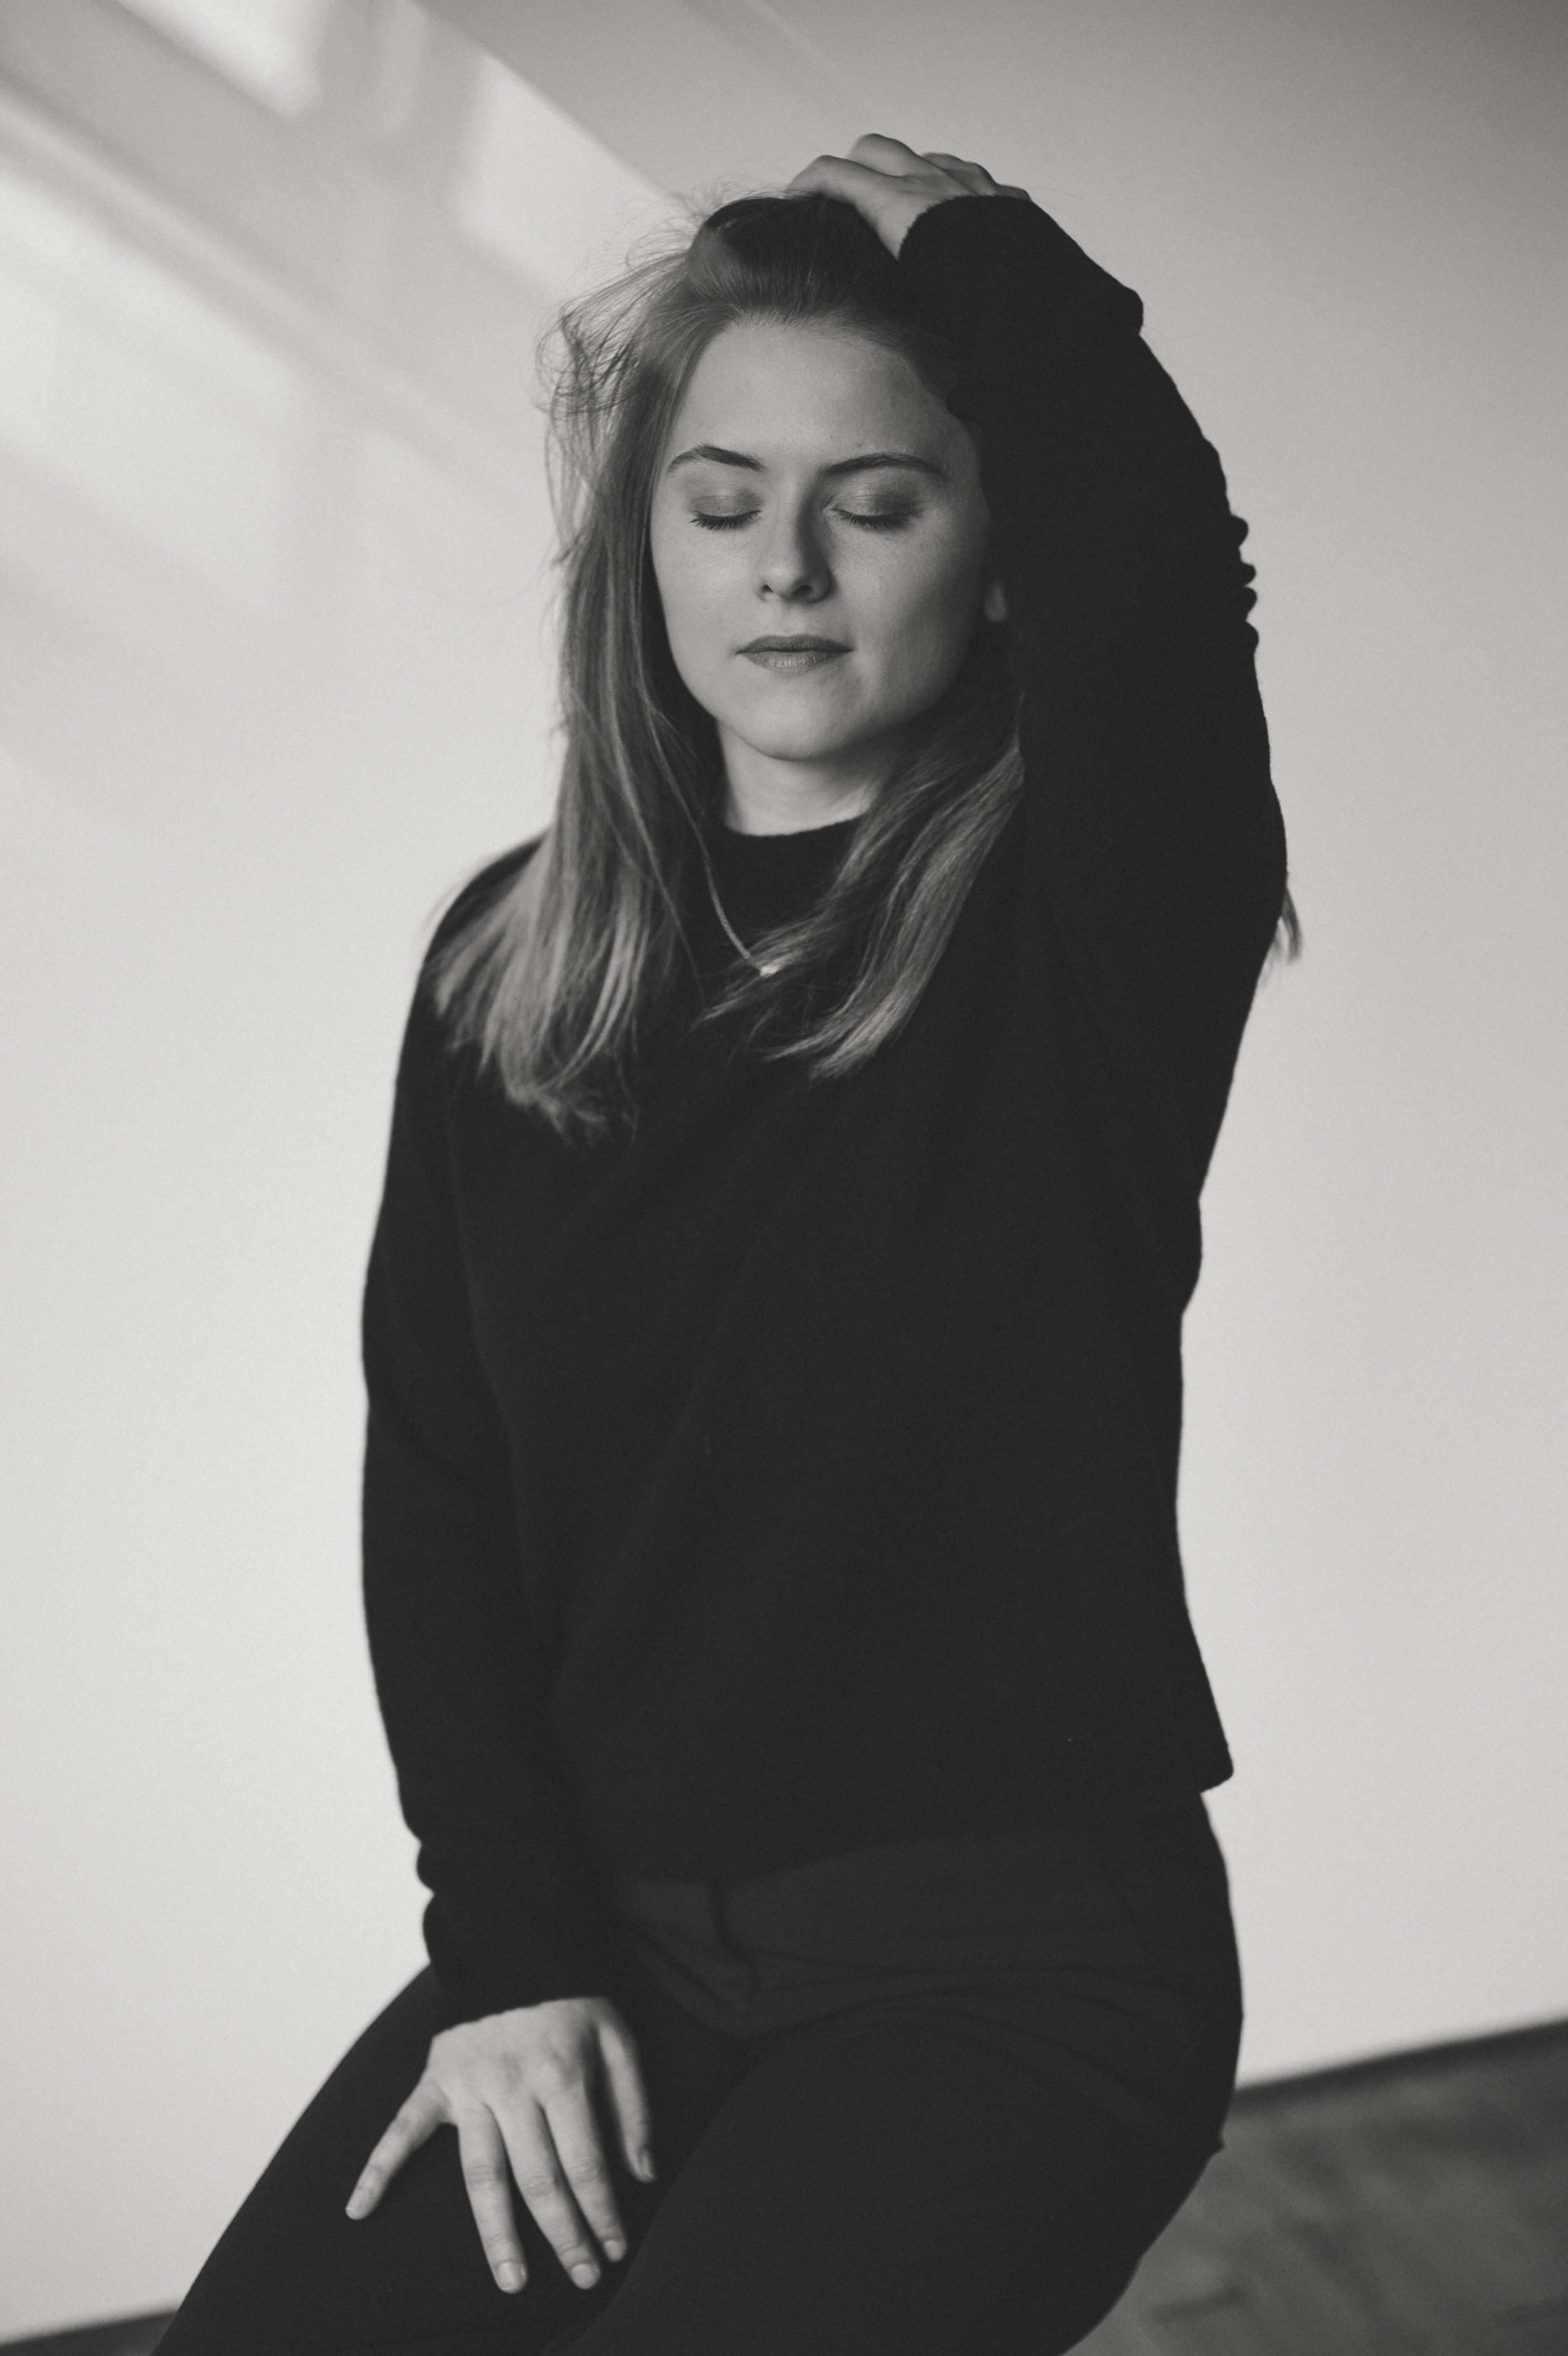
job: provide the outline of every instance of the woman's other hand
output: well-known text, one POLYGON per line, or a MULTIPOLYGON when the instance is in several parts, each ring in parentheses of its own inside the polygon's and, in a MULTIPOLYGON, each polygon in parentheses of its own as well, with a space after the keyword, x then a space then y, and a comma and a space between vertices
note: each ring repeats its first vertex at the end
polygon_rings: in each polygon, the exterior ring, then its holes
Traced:
POLYGON ((440 2124, 456 2126, 463 2175, 484 2250, 501 2289, 521 2290, 527 2274, 508 2185, 508 2164, 529 2208, 572 2279, 586 2289, 600 2277, 595 2234, 612 2262, 623 2256, 627 2247, 592 2098, 596 2084, 604 2083, 621 2155, 633 2175, 651 2181, 650 2108, 633 2039, 616 2007, 605 1997, 553 1999, 446 2029, 433 2039, 424 2073, 375 2147, 348 2203, 348 2215, 360 2219, 375 2208, 392 2175, 440 2124))
POLYGON ((867 134, 854 141, 847 158, 819 155, 789 183, 789 193, 814 191, 843 199, 855 207, 896 257, 913 221, 931 206, 951 198, 978 195, 1028 200, 1026 190, 996 183, 983 166, 941 152, 918 153, 900 141, 878 134, 867 134))

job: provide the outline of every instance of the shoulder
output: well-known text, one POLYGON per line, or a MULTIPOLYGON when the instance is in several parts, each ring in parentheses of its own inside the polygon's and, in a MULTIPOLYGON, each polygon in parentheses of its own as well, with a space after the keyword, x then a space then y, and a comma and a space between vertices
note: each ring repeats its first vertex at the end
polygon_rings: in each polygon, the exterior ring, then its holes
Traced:
POLYGON ((542 844, 542 833, 511 848, 486 862, 451 894, 439 913, 423 962, 426 973, 470 927, 496 906, 542 844))
POLYGON ((450 894, 439 909, 419 965, 406 1016, 398 1071, 398 1094, 412 1108, 423 1102, 428 1108, 443 1101, 464 1069, 475 1064, 474 1041, 464 1036, 467 1027, 460 1012, 452 1009, 442 980, 454 950, 461 954, 463 939, 498 906, 543 841, 542 835, 530 839, 489 860, 450 894))

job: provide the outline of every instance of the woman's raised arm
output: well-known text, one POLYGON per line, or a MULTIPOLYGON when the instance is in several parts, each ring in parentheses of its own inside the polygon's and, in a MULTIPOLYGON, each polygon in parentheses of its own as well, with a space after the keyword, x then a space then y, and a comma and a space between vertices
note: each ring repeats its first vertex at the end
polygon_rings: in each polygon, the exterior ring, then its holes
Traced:
POLYGON ((1026 841, 1031 870, 1080 985, 1139 1090, 1177 1088, 1200 1175, 1218 1129, 1237 1045, 1284 897, 1285 848, 1254 663, 1252 568, 1240 552, 1247 526, 1231 513, 1220 461, 1142 335, 1142 299, 1094 262, 1044 210, 975 166, 875 137, 857 143, 848 159, 821 158, 795 181, 854 201, 897 255, 923 314, 956 350, 961 369, 949 405, 973 425, 1023 699, 1026 841))

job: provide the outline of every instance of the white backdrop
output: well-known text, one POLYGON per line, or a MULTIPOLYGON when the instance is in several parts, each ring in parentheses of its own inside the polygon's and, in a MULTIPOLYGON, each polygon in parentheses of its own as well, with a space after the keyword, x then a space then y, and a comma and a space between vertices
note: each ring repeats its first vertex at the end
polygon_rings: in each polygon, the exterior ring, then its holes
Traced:
MULTIPOLYGON (((0 506, 7 614, 0 709, 6 1226, 4 1721, 6 1759, 2 2333, 174 2301, 290 2121, 349 2040, 420 1963, 419 1904, 364 1662, 354 1542, 360 1415, 355 1323, 399 1029, 424 916, 467 864, 542 822, 552 779, 542 502, 522 390, 532 335, 553 286, 661 187, 746 185, 874 128, 978 157, 1026 187, 1146 302, 1151 337, 1221 451, 1259 572, 1261 662, 1308 953, 1261 993, 1206 1203, 1208 1262, 1191 1320, 1183 1520, 1194 1609, 1240 1771, 1212 1804, 1235 1883, 1250 2011, 1242 2072, 1254 2077, 1563 2013, 1564 2007, 1564 1166, 1563 626, 1563 19, 1548 5, 1404 0, 981 0, 957 16, 928 0, 445 7, 447 19, 508 43, 564 122, 397 0, 395 79, 467 93, 467 176, 453 182, 460 236, 519 276, 451 368, 517 391, 483 463, 353 381, 311 325, 156 236, 99 157, 77 169, 30 128, 26 78, 67 70, 35 44, 0 126, 0 506)), ((99 37, 113 7, 15 3, 9 26, 99 37)))

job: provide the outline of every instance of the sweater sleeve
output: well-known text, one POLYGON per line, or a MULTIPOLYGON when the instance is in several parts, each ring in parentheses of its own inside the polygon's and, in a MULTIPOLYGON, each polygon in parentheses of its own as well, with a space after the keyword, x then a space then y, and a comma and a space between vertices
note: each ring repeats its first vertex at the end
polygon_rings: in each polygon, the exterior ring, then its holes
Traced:
POLYGON ((1035 888, 1118 1065, 1139 1099, 1174 1105, 1187 1130, 1194 1173, 1200 1183, 1219 1124, 1244 1023, 1284 897, 1284 841, 1254 667, 1253 569, 1240 553, 1248 526, 1231 514, 1219 460, 1143 337, 1141 299, 1092 262, 1043 209, 1016 198, 960 197, 929 209, 909 230, 898 256, 922 312, 956 349, 960 372, 949 405, 975 425, 1022 704, 1026 855, 1035 888))
POLYGON ((575 1883, 552 1759, 542 1654, 525 1612, 508 1440, 475 1344, 452 1182, 447 1123, 449 1059, 423 976, 402 1044, 383 1191, 363 1295, 362 1341, 369 1408, 363 1479, 363 1596, 372 1669, 404 1818, 418 1843, 417 1873, 432 1895, 424 1918, 428 1955, 455 2018, 468 2019, 553 1997, 601 1993, 605 1980, 585 1900, 575 1883))

